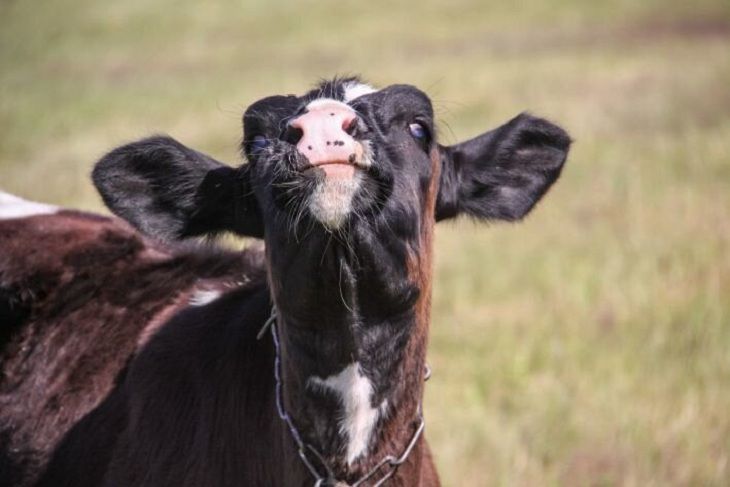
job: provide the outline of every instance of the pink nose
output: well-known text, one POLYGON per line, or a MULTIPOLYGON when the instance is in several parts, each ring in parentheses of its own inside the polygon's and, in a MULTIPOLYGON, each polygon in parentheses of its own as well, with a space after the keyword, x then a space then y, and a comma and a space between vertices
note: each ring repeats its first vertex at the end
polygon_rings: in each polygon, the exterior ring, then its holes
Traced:
POLYGON ((354 163, 360 160, 362 153, 362 146, 347 132, 356 119, 356 113, 344 104, 337 102, 322 101, 313 103, 308 107, 308 111, 295 119, 291 123, 292 127, 300 129, 303 135, 297 144, 297 149, 307 157, 310 163, 315 166, 340 163, 354 163))

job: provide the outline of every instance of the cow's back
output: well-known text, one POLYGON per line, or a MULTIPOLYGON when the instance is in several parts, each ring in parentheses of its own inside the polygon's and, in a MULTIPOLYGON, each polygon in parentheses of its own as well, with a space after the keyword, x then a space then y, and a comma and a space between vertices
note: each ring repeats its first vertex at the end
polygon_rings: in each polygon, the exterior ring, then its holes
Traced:
POLYGON ((206 298, 263 278, 262 252, 254 250, 241 253, 225 252, 204 247, 175 248, 148 240, 119 219, 72 211, 43 211, 4 218, 0 199, 0 395, 0 485, 26 485, 33 481, 43 468, 54 448, 71 427, 104 401, 113 403, 110 393, 123 375, 130 359, 169 318, 182 308, 205 303, 206 298))

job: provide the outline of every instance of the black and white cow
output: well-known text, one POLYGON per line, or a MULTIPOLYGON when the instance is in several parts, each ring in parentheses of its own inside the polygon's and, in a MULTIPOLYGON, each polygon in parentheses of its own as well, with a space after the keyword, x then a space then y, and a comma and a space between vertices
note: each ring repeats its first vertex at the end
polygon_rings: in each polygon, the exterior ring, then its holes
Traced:
POLYGON ((560 174, 571 141, 565 132, 547 121, 524 114, 473 139, 449 147, 437 143, 430 98, 414 87, 400 84, 376 90, 353 78, 328 81, 302 96, 273 96, 256 102, 245 112, 243 150, 248 162, 234 170, 167 137, 153 137, 115 149, 97 164, 92 177, 109 208, 141 232, 118 220, 0 197, 0 360, 0 484, 56 486, 235 486, 372 485, 433 486, 438 479, 423 432, 422 402, 430 308, 434 222, 465 215, 484 220, 518 220, 528 213, 560 174), (265 250, 257 247, 238 253, 178 241, 187 237, 228 231, 264 239, 265 250))

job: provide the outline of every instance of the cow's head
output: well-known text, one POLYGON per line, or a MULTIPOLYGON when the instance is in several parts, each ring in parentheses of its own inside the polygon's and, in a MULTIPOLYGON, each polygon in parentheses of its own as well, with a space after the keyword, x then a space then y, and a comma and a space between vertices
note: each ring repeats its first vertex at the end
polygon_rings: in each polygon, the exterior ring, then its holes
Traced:
POLYGON ((96 164, 93 180, 110 209, 148 234, 169 239, 226 231, 261 238, 267 231, 302 232, 343 232, 360 223, 384 218, 395 232, 408 232, 424 220, 444 220, 463 214, 482 219, 518 220, 527 214, 559 175, 570 144, 569 136, 554 124, 523 113, 498 128, 453 146, 438 145, 431 101, 423 92, 409 85, 395 85, 376 90, 352 78, 326 82, 303 96, 271 96, 254 103, 244 114, 243 150, 249 163, 234 170, 167 137, 153 137, 115 149, 96 164))

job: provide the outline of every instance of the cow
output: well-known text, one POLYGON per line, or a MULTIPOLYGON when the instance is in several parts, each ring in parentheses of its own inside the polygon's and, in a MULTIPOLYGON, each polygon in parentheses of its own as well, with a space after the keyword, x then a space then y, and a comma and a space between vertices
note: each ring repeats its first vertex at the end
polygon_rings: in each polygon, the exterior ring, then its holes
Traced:
POLYGON ((242 151, 248 162, 234 169, 167 136, 153 136, 115 149, 98 161, 91 176, 106 205, 118 218, 65 210, 8 196, 0 197, 0 361, 0 485, 77 486, 257 486, 352 485, 437 486, 439 480, 424 433, 423 397, 432 285, 434 223, 465 216, 481 221, 523 219, 559 177, 572 140, 555 124, 525 113, 472 139, 452 145, 440 145, 429 96, 409 84, 376 89, 357 78, 333 78, 302 95, 271 96, 255 102, 244 112, 242 151), (227 232, 263 240, 242 251, 223 250, 199 238, 227 232))

